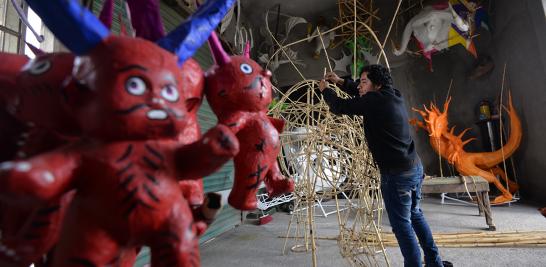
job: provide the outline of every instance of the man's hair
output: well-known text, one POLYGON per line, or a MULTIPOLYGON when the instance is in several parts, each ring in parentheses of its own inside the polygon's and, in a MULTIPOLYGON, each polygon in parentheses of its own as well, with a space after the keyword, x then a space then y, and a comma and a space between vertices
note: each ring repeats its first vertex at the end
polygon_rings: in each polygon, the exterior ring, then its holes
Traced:
POLYGON ((368 73, 367 78, 375 85, 388 86, 388 87, 392 86, 393 82, 389 70, 385 67, 381 65, 375 64, 371 65, 368 65, 363 68, 360 74, 361 76, 364 72, 368 73))

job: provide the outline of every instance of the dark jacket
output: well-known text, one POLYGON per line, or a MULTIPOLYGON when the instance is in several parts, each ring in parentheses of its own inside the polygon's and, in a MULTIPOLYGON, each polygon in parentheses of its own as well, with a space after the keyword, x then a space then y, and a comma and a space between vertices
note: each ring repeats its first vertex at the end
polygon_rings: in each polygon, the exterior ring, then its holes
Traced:
POLYGON ((357 87, 358 81, 353 81, 346 79, 341 89, 354 97, 349 99, 344 99, 337 97, 334 91, 330 89, 324 89, 323 95, 332 112, 336 114, 355 115, 363 116, 364 120, 363 126, 368 146, 382 173, 395 173, 402 172, 411 168, 420 162, 416 152, 414 142, 410 134, 410 128, 405 103, 400 91, 391 87, 383 86, 379 91, 369 92, 360 98, 357 87))

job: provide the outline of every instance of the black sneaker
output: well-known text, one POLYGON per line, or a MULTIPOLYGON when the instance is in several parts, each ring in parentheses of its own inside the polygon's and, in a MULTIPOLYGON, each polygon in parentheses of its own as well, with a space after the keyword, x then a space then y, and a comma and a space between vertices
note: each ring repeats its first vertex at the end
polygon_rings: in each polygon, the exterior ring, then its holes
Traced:
POLYGON ((444 267, 453 267, 453 264, 451 262, 447 261, 442 261, 444 267))

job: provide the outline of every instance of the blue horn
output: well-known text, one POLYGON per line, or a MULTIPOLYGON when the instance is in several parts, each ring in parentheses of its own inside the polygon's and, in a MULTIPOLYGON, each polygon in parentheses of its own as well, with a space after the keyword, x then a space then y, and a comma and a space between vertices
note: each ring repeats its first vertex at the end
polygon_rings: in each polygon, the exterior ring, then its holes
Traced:
POLYGON ((216 28, 230 8, 234 4, 235 0, 208 0, 207 2, 198 8, 196 12, 183 23, 163 38, 157 41, 158 45, 178 56, 178 64, 181 65, 197 51, 207 40, 212 31, 216 28))
POLYGON ((110 33, 107 27, 102 24, 95 15, 79 4, 77 0, 26 0, 31 9, 42 19, 45 24, 68 49, 77 55, 83 55, 87 53, 106 38, 110 33))

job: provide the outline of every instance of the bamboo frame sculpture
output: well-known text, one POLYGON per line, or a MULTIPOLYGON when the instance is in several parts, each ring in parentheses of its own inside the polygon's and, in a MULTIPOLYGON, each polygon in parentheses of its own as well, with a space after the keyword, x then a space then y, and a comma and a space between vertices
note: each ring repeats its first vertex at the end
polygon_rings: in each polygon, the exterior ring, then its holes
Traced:
MULTIPOLYGON (((316 262, 316 233, 315 215, 316 203, 326 198, 335 199, 340 232, 338 242, 342 256, 358 266, 378 266, 388 262, 383 245, 381 244, 380 225, 383 204, 379 189, 380 181, 378 172, 363 136, 361 125, 362 119, 357 117, 337 116, 329 112, 327 105, 317 92, 318 81, 306 80, 299 83, 283 94, 280 100, 271 112, 274 117, 281 118, 286 121, 285 131, 281 136, 282 152, 279 159, 281 169, 285 174, 295 178, 296 183, 294 211, 287 230, 287 237, 294 230, 293 251, 312 251, 313 262, 316 262), (348 199, 343 202, 336 197, 343 192, 348 199)), ((340 96, 347 96, 338 89, 340 96)))
MULTIPOLYGON (((380 176, 364 140, 361 125, 361 118, 353 118, 346 116, 336 116, 330 113, 326 104, 316 92, 318 81, 306 79, 294 62, 290 62, 302 80, 285 93, 279 92, 281 99, 271 110, 271 116, 285 119, 287 123, 286 132, 280 136, 283 152, 279 157, 281 169, 287 175, 294 177, 300 175, 301 179, 296 179, 295 202, 295 210, 287 228, 284 252, 292 226, 295 221, 295 230, 293 251, 312 251, 313 266, 317 266, 317 254, 316 245, 317 233, 314 218, 314 209, 317 198, 316 190, 318 181, 331 185, 331 191, 322 190, 321 196, 330 194, 335 199, 340 233, 338 240, 341 254, 354 266, 369 266, 390 265, 386 253, 382 240, 380 227, 383 207, 383 203, 380 192, 380 176), (337 199, 338 193, 350 189, 349 201, 342 203, 337 199), (289 145, 295 146, 294 151, 290 154, 289 145), (345 166, 340 168, 335 166, 345 166)), ((318 36, 322 39, 322 35, 347 27, 352 28, 353 42, 357 41, 359 29, 365 29, 377 46, 379 51, 378 62, 382 58, 385 65, 390 68, 384 49, 385 44, 400 7, 401 0, 399 2, 384 41, 380 42, 373 29, 357 16, 357 1, 353 0, 353 19, 321 33, 287 44, 282 44, 269 32, 272 39, 280 48, 270 56, 270 62, 279 53, 286 55, 290 47, 318 36)), ((346 97, 337 87, 336 92, 342 97, 346 97)), ((323 43, 327 60, 329 57, 323 43)), ((326 65, 332 70, 329 60, 326 65)))

